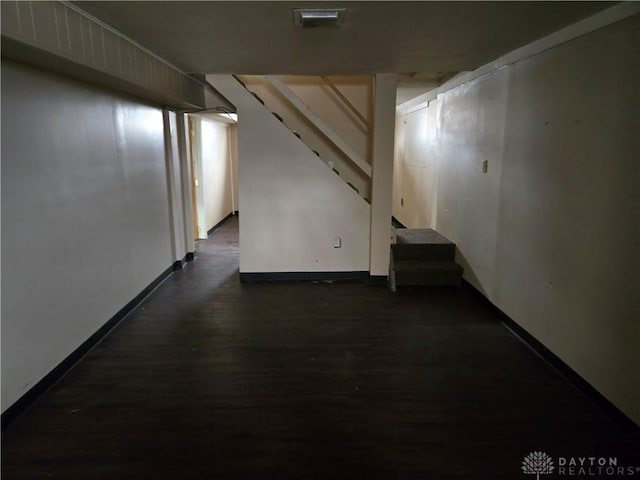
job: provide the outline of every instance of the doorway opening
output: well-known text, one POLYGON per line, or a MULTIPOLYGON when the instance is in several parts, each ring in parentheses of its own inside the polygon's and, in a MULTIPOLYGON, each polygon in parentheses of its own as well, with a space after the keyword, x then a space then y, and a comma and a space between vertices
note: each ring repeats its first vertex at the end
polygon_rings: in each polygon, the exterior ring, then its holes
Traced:
POLYGON ((238 181, 237 115, 229 113, 202 113, 189 115, 189 130, 190 146, 189 153, 191 169, 192 201, 193 220, 192 225, 195 239, 206 239, 210 233, 229 217, 238 214, 238 181))

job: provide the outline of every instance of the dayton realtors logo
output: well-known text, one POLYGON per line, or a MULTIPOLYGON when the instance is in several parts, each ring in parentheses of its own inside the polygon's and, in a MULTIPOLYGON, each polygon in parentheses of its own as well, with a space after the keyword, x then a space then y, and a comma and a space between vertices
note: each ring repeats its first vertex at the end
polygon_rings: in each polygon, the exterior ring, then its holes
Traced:
POLYGON ((540 475, 550 475, 555 474, 553 478, 560 477, 614 478, 627 477, 636 475, 640 477, 640 467, 620 465, 617 457, 557 457, 555 460, 545 452, 535 451, 525 456, 522 463, 522 470, 525 475, 536 475, 536 480, 540 480, 540 475))
POLYGON ((532 452, 524 458, 523 462, 522 469, 525 474, 536 474, 536 480, 539 480, 541 475, 551 474, 555 467, 552 458, 543 452, 532 452))

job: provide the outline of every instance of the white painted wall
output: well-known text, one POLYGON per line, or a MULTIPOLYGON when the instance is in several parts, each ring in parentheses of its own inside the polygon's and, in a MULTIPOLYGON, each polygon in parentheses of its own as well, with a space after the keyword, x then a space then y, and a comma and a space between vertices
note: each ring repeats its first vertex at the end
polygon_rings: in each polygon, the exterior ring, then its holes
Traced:
POLYGON ((433 100, 426 106, 408 115, 400 115, 396 117, 393 185, 393 214, 401 223, 409 227, 420 227, 435 228, 437 197, 437 156, 434 150, 436 146, 435 136, 437 131, 436 127, 438 109, 437 100, 433 100))
POLYGON ((219 91, 236 105, 239 114, 238 135, 238 151, 240 222, 240 269, 241 273, 288 272, 369 271, 369 205, 307 148, 292 135, 290 131, 257 102, 232 77, 225 75, 208 75, 207 80, 219 91), (333 248, 333 239, 338 236, 342 238, 342 248, 333 248))
POLYGON ((172 252, 162 111, 120 97, 99 89, 3 60, 2 69, 2 405, 3 411, 43 377, 172 264, 172 252))
POLYGON ((393 214, 410 227, 432 226, 457 243, 466 278, 495 304, 551 350, 636 422, 640 422, 640 325, 638 319, 640 273, 638 258, 640 205, 639 118, 638 63, 639 47, 637 36, 640 20, 638 14, 445 92, 427 108, 397 117, 399 145, 396 152, 396 175, 393 214), (482 160, 488 160, 488 173, 482 174, 482 160), (401 209, 399 198, 411 199, 401 209))
POLYGON ((234 203, 232 195, 234 178, 232 168, 234 146, 232 140, 230 129, 235 127, 224 123, 202 118, 201 123, 201 150, 202 172, 201 185, 203 197, 205 232, 209 230, 233 211, 234 203))
POLYGON ((241 211, 240 220, 240 272, 369 271, 369 205, 301 143, 294 141, 289 131, 265 110, 251 112, 240 111, 239 136, 239 185, 241 211), (342 237, 342 248, 333 248, 334 237, 342 237))

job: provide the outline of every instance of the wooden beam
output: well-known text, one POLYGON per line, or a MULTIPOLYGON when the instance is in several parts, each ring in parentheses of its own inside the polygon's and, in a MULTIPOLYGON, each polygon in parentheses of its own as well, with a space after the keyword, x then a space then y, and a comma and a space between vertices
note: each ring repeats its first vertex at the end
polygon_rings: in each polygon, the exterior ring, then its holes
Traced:
POLYGON ((316 127, 358 167, 363 172, 370 178, 372 174, 372 167, 352 148, 323 121, 293 92, 279 79, 274 76, 265 76, 266 79, 289 101, 316 127))
POLYGON ((336 86, 329 78, 325 76, 321 76, 321 78, 341 100, 356 116, 365 126, 370 131, 370 125, 368 121, 360 112, 349 100, 336 86))

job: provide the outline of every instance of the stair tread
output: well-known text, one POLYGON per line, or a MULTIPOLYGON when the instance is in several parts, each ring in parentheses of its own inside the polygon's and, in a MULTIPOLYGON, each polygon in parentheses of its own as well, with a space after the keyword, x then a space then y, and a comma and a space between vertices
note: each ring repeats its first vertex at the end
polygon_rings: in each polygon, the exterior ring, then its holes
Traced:
POLYGON ((420 229, 398 228, 400 229, 396 229, 396 240, 397 244, 454 244, 451 241, 436 231, 430 228, 420 229))
POLYGON ((257 93, 250 91, 251 95, 263 105, 265 105, 264 101, 259 97, 257 93))

